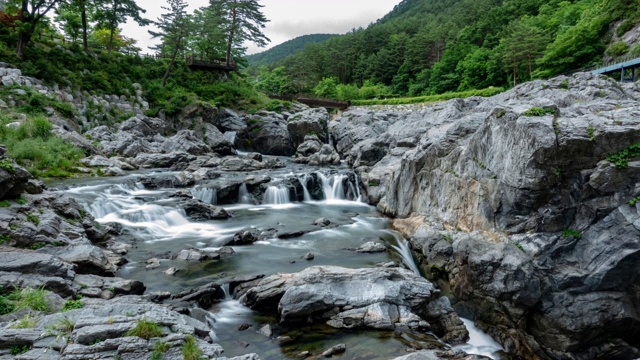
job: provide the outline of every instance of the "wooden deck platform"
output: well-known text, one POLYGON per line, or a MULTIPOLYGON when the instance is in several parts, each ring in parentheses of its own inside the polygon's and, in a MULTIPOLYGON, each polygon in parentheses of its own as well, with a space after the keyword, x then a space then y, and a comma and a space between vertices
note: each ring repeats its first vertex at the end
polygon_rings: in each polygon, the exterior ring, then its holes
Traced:
POLYGON ((187 56, 186 61, 188 66, 191 70, 208 71, 223 71, 228 72, 237 70, 237 63, 235 62, 226 63, 226 59, 202 59, 191 56, 187 56))

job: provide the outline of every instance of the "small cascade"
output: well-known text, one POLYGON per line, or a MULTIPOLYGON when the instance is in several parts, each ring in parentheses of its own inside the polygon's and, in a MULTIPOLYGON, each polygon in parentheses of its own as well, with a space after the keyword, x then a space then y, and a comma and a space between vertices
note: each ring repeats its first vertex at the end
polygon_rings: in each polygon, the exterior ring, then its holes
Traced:
POLYGON ((221 288, 224 293, 224 301, 233 300, 233 298, 230 293, 230 283, 226 283, 222 285, 221 284, 221 288))
POLYGON ((359 183, 360 183, 358 175, 354 172, 355 182, 348 181, 349 191, 350 196, 352 194, 354 199, 358 202, 362 202, 362 198, 361 196, 359 183))
POLYGON ((329 201, 334 200, 346 200, 346 197, 343 184, 343 180, 347 177, 347 175, 341 174, 336 174, 328 177, 321 173, 317 171, 317 175, 321 182, 325 196, 325 200, 329 201))
POLYGON ((312 201, 312 199, 307 187, 309 178, 308 174, 305 173, 301 179, 299 179, 301 185, 303 190, 303 201, 308 202, 308 201, 312 201))
POLYGON ((266 191, 263 198, 263 204, 278 205, 287 204, 291 202, 290 197, 289 189, 286 187, 281 185, 279 186, 269 186, 266 191))
POLYGON ((396 240, 398 244, 397 246, 393 245, 392 244, 392 248, 396 250, 401 257, 405 265, 417 275, 421 276, 419 268, 414 259, 409 245, 408 241, 400 237, 401 236, 396 236, 396 240))
POLYGON ((503 350, 502 346, 487 334, 476 327, 473 321, 467 319, 461 318, 465 326, 469 332, 469 341, 465 344, 455 346, 454 349, 459 349, 464 351, 469 354, 482 355, 494 359, 499 359, 500 357, 497 353, 503 350))
POLYGON ((191 192, 194 197, 195 198, 203 202, 214 205, 217 205, 217 189, 213 188, 205 187, 200 188, 195 188, 191 189, 191 192))
POLYGON ((240 204, 254 204, 255 202, 253 196, 249 193, 247 188, 246 183, 242 183, 242 184, 239 189, 238 202, 240 204))

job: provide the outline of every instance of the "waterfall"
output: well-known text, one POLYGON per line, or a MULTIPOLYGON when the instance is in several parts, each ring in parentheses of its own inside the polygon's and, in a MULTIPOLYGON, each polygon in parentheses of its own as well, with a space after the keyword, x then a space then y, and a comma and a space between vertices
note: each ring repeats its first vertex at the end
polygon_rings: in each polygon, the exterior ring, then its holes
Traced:
POLYGON ((307 202, 308 201, 312 201, 312 199, 307 187, 308 182, 309 178, 308 179, 308 174, 305 173, 301 179, 299 179, 300 182, 303 189, 303 201, 307 202))
POLYGON ((362 202, 362 198, 361 196, 359 183, 359 179, 358 175, 354 172, 355 182, 348 182, 349 188, 349 189, 354 196, 356 202, 362 202))
POLYGON ((329 178, 323 174, 319 172, 316 173, 322 184, 325 197, 325 199, 329 201, 334 200, 345 200, 346 198, 343 183, 343 181, 347 176, 343 174, 338 174, 334 175, 329 178))
POLYGON ((202 188, 195 188, 191 189, 191 194, 192 192, 193 197, 203 202, 214 205, 217 205, 217 189, 213 188, 204 187, 202 188))
POLYGON ((267 204, 278 205, 287 204, 291 202, 290 199, 289 189, 286 187, 281 185, 279 186, 269 186, 265 192, 263 200, 263 204, 267 204))
POLYGON ((396 250, 401 257, 405 265, 417 275, 421 277, 420 271, 413 257, 408 241, 404 239, 399 236, 396 236, 396 240, 398 244, 397 246, 393 245, 392 244, 392 248, 396 250))
POLYGON ((240 186, 239 190, 238 201, 239 204, 254 204, 254 200, 253 196, 249 193, 245 182, 240 186))

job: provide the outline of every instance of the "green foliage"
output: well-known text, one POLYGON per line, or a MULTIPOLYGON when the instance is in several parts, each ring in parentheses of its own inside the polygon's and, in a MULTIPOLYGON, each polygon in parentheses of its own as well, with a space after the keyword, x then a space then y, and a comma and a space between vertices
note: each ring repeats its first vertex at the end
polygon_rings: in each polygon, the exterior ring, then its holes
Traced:
POLYGON ((135 327, 127 333, 127 336, 134 336, 142 338, 148 340, 155 337, 159 337, 163 335, 162 327, 158 324, 151 321, 147 321, 146 319, 142 319, 137 321, 137 323, 135 327))
POLYGON ((434 280, 441 280, 448 281, 449 277, 449 273, 446 270, 435 265, 429 265, 429 270, 431 275, 434 280))
POLYGON ((29 202, 28 201, 25 197, 21 195, 18 199, 15 200, 17 204, 21 205, 25 205, 29 202))
POLYGON ((199 360, 202 356, 202 352, 197 345, 196 338, 191 335, 187 335, 184 343, 181 348, 184 360, 199 360))
POLYGON ((4 208, 12 206, 11 205, 11 203, 7 200, 4 200, 0 201, 0 208, 4 208))
POLYGON ((338 82, 336 78, 331 77, 329 78, 325 78, 320 81, 313 90, 314 94, 319 97, 324 98, 335 99, 337 96, 337 89, 336 89, 338 82))
POLYGON ((627 168, 629 160, 640 156, 640 143, 636 143, 631 145, 627 148, 615 154, 610 155, 607 159, 609 161, 619 168, 627 168))
POLYGON ((8 243, 12 240, 11 239, 8 235, 1 234, 3 235, 0 235, 0 245, 8 243))
POLYGON ((606 55, 613 57, 619 57, 625 54, 629 51, 629 46, 624 42, 622 41, 611 44, 609 47, 606 51, 606 55))
POLYGON ((526 252, 521 244, 518 243, 514 241, 512 241, 511 244, 515 246, 521 251, 524 253, 526 253, 526 252))
POLYGON ((165 342, 158 342, 154 344, 153 350, 150 354, 150 360, 162 360, 163 358, 163 354, 170 350, 171 348, 170 344, 169 344, 165 342))
POLYGON ((54 324, 53 329, 62 333, 62 335, 70 335, 73 331, 75 329, 76 321, 65 317, 65 318, 61 319, 54 324))
POLYGON ((548 108, 534 107, 522 113, 523 116, 539 117, 547 115, 556 115, 556 110, 552 108, 548 108))
POLYGON ((10 351, 11 355, 19 355, 27 352, 32 348, 28 345, 13 345, 15 346, 11 346, 10 351))
POLYGON ((47 244, 43 242, 40 242, 33 244, 28 247, 30 250, 34 250, 34 251, 42 248, 46 246, 47 244))
POLYGON ((563 238, 567 238, 572 237, 579 240, 582 236, 580 232, 572 229, 567 229, 562 232, 562 236, 563 238))
POLYGON ((63 304, 62 312, 64 312, 72 310, 80 309, 84 307, 84 304, 81 299, 76 299, 78 300, 69 300, 65 301, 64 306, 63 304))
POLYGON ((13 311, 16 311, 26 309, 30 309, 36 311, 49 312, 49 307, 45 299, 46 291, 42 288, 35 289, 31 288, 26 288, 22 290, 18 289, 15 290, 7 296, 7 300, 13 305, 13 311))
POLYGON ((26 214, 27 220, 36 225, 39 225, 40 221, 39 217, 36 215, 32 213, 26 214))
POLYGON ((635 27, 636 23, 634 20, 630 19, 626 19, 620 24, 616 30, 617 37, 621 37, 626 33, 635 27))
POLYGON ((455 92, 438 95, 433 95, 409 98, 400 98, 380 100, 362 100, 352 101, 352 104, 357 106, 376 105, 394 105, 407 104, 424 103, 444 101, 459 98, 465 98, 473 96, 491 97, 504 91, 504 88, 489 88, 482 90, 473 90, 461 92, 455 92))
POLYGON ((11 313, 15 311, 15 307, 14 303, 10 301, 7 297, 0 294, 0 315, 5 315, 11 313))
POLYGON ((13 162, 10 160, 5 158, 0 161, 0 169, 2 169, 10 173, 14 173, 15 170, 13 162))
POLYGON ((587 127, 587 133, 589 137, 590 141, 595 141, 596 139, 596 134, 595 136, 596 129, 593 127, 587 127))
POLYGON ((373 180, 369 181, 367 185, 370 187, 376 187, 380 186, 380 182, 377 180, 373 180))
POLYGON ((636 203, 640 202, 640 195, 637 196, 633 198, 629 201, 629 205, 633 207, 637 204, 636 203))

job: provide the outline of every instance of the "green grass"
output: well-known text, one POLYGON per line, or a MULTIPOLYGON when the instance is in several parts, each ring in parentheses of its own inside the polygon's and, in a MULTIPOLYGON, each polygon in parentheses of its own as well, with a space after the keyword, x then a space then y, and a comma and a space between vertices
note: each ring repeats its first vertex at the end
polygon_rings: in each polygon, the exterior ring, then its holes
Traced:
POLYGON ((131 330, 127 334, 127 336, 133 336, 142 338, 148 340, 155 337, 159 337, 163 335, 162 327, 158 324, 154 322, 143 319, 142 320, 138 320, 136 326, 131 330))
POLYGON ((69 300, 65 301, 64 306, 63 304, 62 312, 70 311, 71 310, 80 309, 84 307, 84 304, 81 299, 76 299, 78 300, 69 300))
POLYGON ((76 322, 73 320, 68 318, 64 318, 60 320, 54 325, 55 330, 61 331, 64 335, 68 335, 72 333, 75 328, 76 322))
POLYGON ((0 160, 0 169, 2 169, 10 173, 14 173, 15 172, 15 168, 12 161, 8 159, 5 158, 5 159, 0 160))
POLYGON ((11 128, 4 126, 14 120, 7 114, 0 114, 0 140, 7 148, 7 155, 12 158, 20 165, 24 167, 36 177, 70 177, 79 165, 78 160, 86 156, 83 151, 65 142, 52 134, 52 124, 43 115, 32 115, 17 128, 11 128))
POLYGON ((629 205, 633 207, 639 202, 640 202, 640 195, 637 196, 633 198, 629 201, 629 205))
POLYGON ((25 205, 29 202, 28 201, 24 196, 20 196, 19 198, 15 200, 16 203, 20 205, 25 205))
POLYGON ((459 98, 467 98, 473 96, 490 97, 505 91, 503 87, 495 88, 490 88, 479 90, 473 90, 461 92, 453 92, 436 95, 432 95, 416 97, 385 99, 361 100, 352 100, 351 104, 355 106, 380 105, 397 105, 412 104, 444 101, 459 98))
POLYGON ((202 351, 198 348, 196 340, 192 335, 187 335, 185 342, 181 347, 182 353, 184 360, 197 360, 201 359, 202 355, 202 351))
POLYGON ((1 236, 0 234, 0 245, 3 244, 7 243, 11 241, 11 238, 7 235, 2 234, 1 236))
POLYGON ((21 290, 17 289, 5 296, 0 296, 0 314, 6 314, 21 310, 28 309, 36 311, 49 312, 49 307, 45 298, 46 291, 42 288, 35 289, 31 288, 26 288, 21 290))
POLYGON ((1 201, 0 202, 0 208, 6 208, 11 206, 11 203, 9 201, 5 200, 1 201))
POLYGON ((164 355, 163 354, 167 352, 171 347, 168 343, 164 342, 157 342, 154 346, 153 350, 150 354, 149 360, 162 360, 164 355))
POLYGON ((27 314, 21 319, 16 322, 10 326, 13 329, 28 329, 35 328, 37 324, 37 319, 33 318, 29 315, 27 314))
POLYGON ((38 250, 47 246, 47 244, 43 242, 41 242, 33 244, 28 247, 31 250, 38 250))

